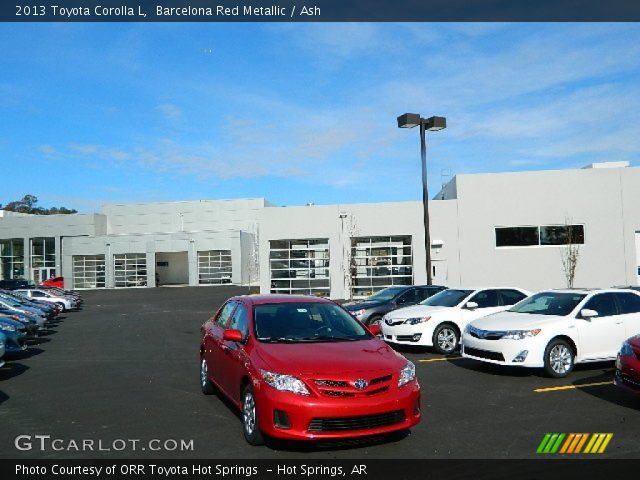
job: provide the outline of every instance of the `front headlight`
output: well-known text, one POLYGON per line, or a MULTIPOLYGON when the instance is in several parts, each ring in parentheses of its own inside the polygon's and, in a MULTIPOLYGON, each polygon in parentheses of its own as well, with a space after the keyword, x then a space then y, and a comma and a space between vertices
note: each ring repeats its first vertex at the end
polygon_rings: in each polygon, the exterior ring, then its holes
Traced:
POLYGON ((471 330, 471 328, 472 328, 470 324, 467 324, 465 328, 464 329, 463 333, 465 334, 469 334, 471 330))
POLYGON ((0 330, 5 331, 11 332, 15 332, 16 331, 16 327, 9 325, 4 324, 0 324, 0 330))
POLYGON ((619 353, 620 356, 635 356, 635 354, 631 346, 628 342, 625 341, 621 346, 619 353))
POLYGON ((508 331, 501 337, 504 339, 509 339, 520 340, 529 337, 533 337, 537 335, 541 332, 541 329, 535 329, 531 330, 518 330, 508 331))
POLYGON ((398 385, 400 387, 410 382, 415 379, 415 365, 411 361, 407 361, 407 363, 400 371, 400 375, 398 385))
POLYGON ((406 324, 410 325, 414 325, 426 322, 431 319, 431 316, 427 316, 423 317, 414 317, 406 319, 403 323, 406 324))
POLYGON ((309 391, 303 382, 299 379, 293 376, 261 370, 261 373, 265 382, 272 387, 280 391, 287 391, 298 394, 305 395, 309 395, 309 391))

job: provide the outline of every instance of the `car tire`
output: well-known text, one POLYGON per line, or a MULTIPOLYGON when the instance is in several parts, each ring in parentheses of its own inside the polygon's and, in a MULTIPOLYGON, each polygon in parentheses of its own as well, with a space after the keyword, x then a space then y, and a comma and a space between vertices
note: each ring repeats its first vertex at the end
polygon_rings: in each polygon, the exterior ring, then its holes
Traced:
POLYGON ((248 385, 243 389, 242 398, 242 412, 241 412, 243 432, 245 439, 250 445, 257 446, 264 444, 264 439, 262 434, 259 429, 255 396, 250 385, 248 385))
POLYGON ((573 349, 569 343, 561 339, 554 339, 547 346, 544 353, 544 369, 546 374, 553 378, 562 378, 567 376, 572 371, 574 366, 575 356, 573 349))
POLYGON ((211 395, 215 393, 215 388, 211 382, 208 377, 208 366, 206 360, 202 357, 200 367, 200 384, 202 393, 206 395, 211 395))
POLYGON ((451 323, 444 323, 439 325, 438 325, 434 331, 432 339, 434 349, 438 353, 445 355, 451 354, 458 349, 460 341, 460 336, 456 328, 451 323))
POLYGON ((66 310, 64 303, 60 302, 58 302, 54 303, 62 309, 62 312, 65 312, 66 310))
POLYGON ((367 321, 367 325, 371 326, 372 325, 380 325, 382 322, 382 316, 377 315, 374 315, 367 321))

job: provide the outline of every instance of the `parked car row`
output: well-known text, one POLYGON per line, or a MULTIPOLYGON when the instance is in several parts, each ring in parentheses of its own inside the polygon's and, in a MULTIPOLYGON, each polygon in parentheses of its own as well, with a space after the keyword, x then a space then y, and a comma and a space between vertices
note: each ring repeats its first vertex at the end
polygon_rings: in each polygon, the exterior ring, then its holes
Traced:
POLYGON ((431 286, 389 287, 362 302, 350 302, 341 306, 327 299, 289 295, 240 296, 229 299, 201 328, 200 357, 200 388, 205 395, 220 391, 240 410, 245 438, 252 445, 263 443, 265 436, 286 439, 318 440, 376 435, 407 429, 421 420, 420 389, 413 364, 389 346, 402 345, 428 346, 445 355, 460 349, 463 357, 493 364, 544 369, 551 377, 565 377, 579 363, 616 360, 615 384, 640 394, 640 292, 629 288, 548 290, 533 294, 518 287, 447 288, 431 286))
POLYGON ((50 327, 62 312, 79 309, 82 304, 82 298, 74 292, 65 291, 55 287, 35 287, 27 283, 13 286, 28 287, 15 290, 0 289, 0 367, 4 365, 3 357, 15 355, 27 349, 27 342, 36 339, 50 327))

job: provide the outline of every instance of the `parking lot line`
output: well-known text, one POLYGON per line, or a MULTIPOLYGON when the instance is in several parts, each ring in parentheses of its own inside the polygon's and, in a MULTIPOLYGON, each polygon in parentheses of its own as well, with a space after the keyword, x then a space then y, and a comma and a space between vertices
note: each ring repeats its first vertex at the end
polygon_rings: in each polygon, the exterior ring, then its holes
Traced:
POLYGON ((464 358, 460 356, 455 356, 457 357, 444 357, 428 359, 422 359, 418 360, 419 362, 424 363, 441 361, 445 361, 459 359, 464 358))
POLYGON ((572 390, 576 389, 600 386, 613 384, 613 381, 608 381, 604 382, 600 382, 583 384, 573 385, 567 385, 563 386, 551 387, 539 388, 533 390, 537 393, 542 393, 556 391, 572 390))

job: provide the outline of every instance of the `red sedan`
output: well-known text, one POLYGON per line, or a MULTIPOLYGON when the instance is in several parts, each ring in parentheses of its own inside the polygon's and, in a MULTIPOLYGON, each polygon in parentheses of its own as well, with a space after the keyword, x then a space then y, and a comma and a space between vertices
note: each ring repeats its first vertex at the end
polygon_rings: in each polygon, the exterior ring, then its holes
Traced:
POLYGON ((640 334, 627 340, 623 344, 617 357, 616 364, 616 372, 614 381, 617 386, 624 388, 636 394, 640 394, 640 334))
POLYGON ((245 438, 252 445, 263 444, 264 436, 295 440, 333 439, 374 435, 409 429, 420 421, 420 388, 415 376, 415 366, 388 346, 375 335, 379 333, 379 326, 367 328, 340 306, 328 300, 314 297, 265 295, 234 297, 227 301, 202 327, 200 380, 203 393, 210 394, 220 391, 241 410, 245 438))

